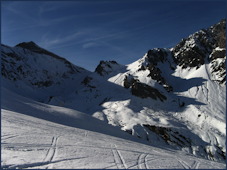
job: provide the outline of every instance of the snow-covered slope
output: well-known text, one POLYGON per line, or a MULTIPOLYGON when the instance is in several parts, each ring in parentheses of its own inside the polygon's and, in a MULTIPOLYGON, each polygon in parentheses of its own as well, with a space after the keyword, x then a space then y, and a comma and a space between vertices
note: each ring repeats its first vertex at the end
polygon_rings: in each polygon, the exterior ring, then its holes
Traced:
MULTIPOLYGON (((107 109, 103 111, 110 123, 114 125, 120 125, 125 130, 149 141, 153 144, 160 140, 199 156, 205 157, 212 160, 225 160, 226 146, 226 82, 225 62, 226 60, 225 50, 225 19, 208 29, 204 29, 195 33, 184 39, 172 49, 164 49, 158 48, 150 50, 140 59, 120 70, 111 71, 108 76, 100 75, 104 78, 113 83, 126 88, 135 96, 146 99, 132 98, 122 101, 107 102, 102 105, 107 109)), ((104 72, 107 69, 103 68, 104 72)))
MULTIPOLYGON (((25 112, 30 116, 68 126, 72 126, 74 121, 84 129, 88 130, 95 129, 92 124, 95 117, 103 122, 102 127, 109 124, 115 126, 124 131, 122 136, 130 134, 135 137, 141 142, 146 142, 153 147, 162 147, 187 154, 192 154, 197 157, 225 163, 226 157, 226 80, 225 63, 226 59, 225 48, 225 20, 209 28, 199 31, 185 39, 171 49, 159 48, 151 49, 142 57, 138 60, 125 66, 113 61, 101 61, 93 73, 72 64, 68 61, 38 46, 32 42, 18 44, 15 48, 2 45, 2 87, 6 92, 2 96, 2 100, 5 106, 3 113, 13 114, 22 112, 28 107, 25 103, 32 103, 28 100, 34 100, 32 106, 39 105, 38 110, 28 106, 33 112, 25 112), (20 97, 22 102, 17 102, 7 99, 8 93, 29 98, 25 99, 20 97), (73 117, 78 114, 83 116, 82 120, 73 117), (87 118, 83 114, 78 112, 87 113, 87 118), (44 116, 49 112, 48 117, 44 116)), ((97 131, 108 135, 109 132, 97 131)), ((6 123, 3 128, 7 127, 6 123)))
POLYGON ((118 128, 107 125, 103 122, 83 113, 67 108, 49 105, 37 102, 27 98, 18 95, 2 87, 3 98, 2 101, 2 134, 1 139, 2 143, 1 154, 1 164, 2 168, 13 169, 17 168, 22 169, 26 168, 33 169, 63 169, 87 168, 112 169, 118 168, 129 169, 151 169, 181 168, 224 169, 226 164, 196 158, 196 157, 174 150, 170 150, 149 146, 149 144, 131 136, 123 132, 118 128))

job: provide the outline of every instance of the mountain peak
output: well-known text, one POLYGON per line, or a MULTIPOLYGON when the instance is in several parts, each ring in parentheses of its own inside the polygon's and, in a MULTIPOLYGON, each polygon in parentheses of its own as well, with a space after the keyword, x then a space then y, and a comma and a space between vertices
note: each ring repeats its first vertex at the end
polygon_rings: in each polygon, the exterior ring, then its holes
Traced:
POLYGON ((39 49, 40 51, 41 47, 40 47, 35 43, 32 41, 28 41, 30 42, 23 42, 16 45, 16 47, 20 47, 28 49, 33 51, 33 50, 37 49, 35 50, 39 49))
POLYGON ((36 53, 49 55, 58 59, 63 59, 63 58, 51 52, 49 52, 49 51, 42 48, 32 41, 28 41, 30 42, 23 42, 16 45, 15 47, 19 47, 27 49, 33 52, 37 52, 36 53))
POLYGON ((119 67, 122 67, 115 61, 100 61, 99 65, 96 67, 95 72, 102 76, 110 74, 112 71, 119 67))
POLYGON ((66 59, 59 56, 49 51, 44 49, 45 48, 42 48, 32 41, 28 42, 23 42, 16 45, 15 47, 19 47, 30 50, 31 51, 36 53, 48 55, 53 57, 57 59, 59 59, 63 61, 69 65, 71 65, 71 63, 67 60, 66 59))

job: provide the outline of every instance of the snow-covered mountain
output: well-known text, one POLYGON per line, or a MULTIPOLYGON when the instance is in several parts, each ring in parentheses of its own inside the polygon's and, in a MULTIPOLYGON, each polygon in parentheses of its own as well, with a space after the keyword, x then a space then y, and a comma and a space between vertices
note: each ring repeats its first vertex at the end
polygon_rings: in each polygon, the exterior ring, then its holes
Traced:
POLYGON ((74 82, 81 81, 76 79, 79 78, 83 75, 87 75, 88 71, 80 67, 74 65, 65 59, 58 56, 38 46, 33 42, 19 44, 14 47, 10 47, 2 44, 1 51, 1 62, 2 60, 1 68, 1 72, 6 81, 3 81, 3 84, 9 82, 8 85, 19 86, 21 90, 19 92, 24 96, 31 97, 38 100, 40 96, 44 97, 45 96, 55 95, 60 95, 65 94, 68 89, 62 88, 65 84, 71 84, 71 88, 69 91, 70 93, 73 86, 74 82), (39 93, 43 93, 42 95, 39 93))
MULTIPOLYGON (((1 68, 2 80, 2 110, 4 114, 3 121, 8 122, 2 125, 3 133, 9 133, 7 123, 13 122, 13 127, 20 124, 7 118, 7 114, 11 115, 12 119, 16 118, 16 113, 22 113, 37 118, 46 120, 66 126, 75 124, 79 121, 69 116, 77 116, 78 112, 86 113, 87 117, 83 119, 83 128, 88 127, 87 131, 93 129, 92 120, 96 118, 102 121, 102 129, 111 125, 119 128, 115 133, 119 133, 119 129, 123 130, 125 135, 132 134, 131 140, 146 142, 152 147, 163 147, 174 151, 193 155, 205 159, 221 162, 225 162, 226 156, 226 67, 225 31, 227 21, 223 20, 207 29, 203 29, 191 35, 170 49, 160 48, 151 49, 140 59, 128 65, 122 65, 114 61, 101 61, 93 73, 72 64, 67 60, 40 47, 33 42, 21 43, 13 47, 1 45, 2 58, 1 68), (29 113, 24 111, 26 106, 31 100, 36 110, 29 113), (14 101, 7 96, 18 98, 17 94, 23 103, 14 101), (62 112, 69 112, 69 114, 62 116, 62 112), (61 114, 57 113, 57 109, 62 110, 61 114), (45 116, 48 112, 52 116, 45 116), (66 120, 70 120, 68 125, 66 120)), ((9 150, 7 145, 3 145, 4 154, 13 153, 15 149, 9 150)), ((5 157, 3 166, 8 167, 10 157, 5 157)), ((118 151, 113 151, 116 159, 118 151)), ((29 119, 20 116, 19 119, 29 119)), ((109 134, 101 130, 100 133, 109 134)), ((120 158, 116 161, 124 161, 120 158)), ((69 132, 63 132, 69 135, 69 132)))

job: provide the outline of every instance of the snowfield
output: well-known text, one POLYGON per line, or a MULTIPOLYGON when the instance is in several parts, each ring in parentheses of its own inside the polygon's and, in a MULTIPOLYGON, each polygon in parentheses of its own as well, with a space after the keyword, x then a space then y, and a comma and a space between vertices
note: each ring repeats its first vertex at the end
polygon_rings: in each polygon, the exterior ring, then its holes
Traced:
POLYGON ((171 169, 182 168, 189 169, 204 168, 225 169, 226 155, 226 51, 225 44, 226 20, 222 21, 209 28, 201 30, 184 39, 171 49, 163 48, 157 48, 151 49, 135 62, 124 66, 114 61, 100 61, 93 73, 73 64, 67 60, 40 47, 33 42, 24 42, 12 47, 1 45, 1 92, 2 130, 2 168, 22 168, 104 168, 145 169, 152 168, 171 169))
POLYGON ((191 169, 226 169, 225 163, 220 163, 198 158, 184 152, 160 147, 161 148, 154 147, 142 140, 132 136, 127 133, 120 130, 120 128, 111 126, 101 121, 86 114, 71 109, 40 103, 18 95, 2 87, 2 146, 1 150, 2 156, 1 164, 2 168, 11 169, 27 169, 44 169, 59 168, 74 169, 78 168, 105 169, 191 169))

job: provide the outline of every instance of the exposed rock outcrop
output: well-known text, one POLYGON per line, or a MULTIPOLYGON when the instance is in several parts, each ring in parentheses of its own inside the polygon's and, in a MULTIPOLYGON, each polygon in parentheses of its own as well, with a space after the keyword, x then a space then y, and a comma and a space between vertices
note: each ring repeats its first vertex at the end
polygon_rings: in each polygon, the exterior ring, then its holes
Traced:
POLYGON ((118 66, 119 64, 115 61, 100 61, 99 65, 96 67, 95 72, 102 76, 110 74, 114 69, 114 66, 118 66))
POLYGON ((167 99, 166 96, 165 96, 158 91, 157 89, 140 82, 138 79, 134 79, 131 75, 129 75, 125 77, 124 82, 124 87, 127 88, 131 88, 131 93, 136 96, 143 98, 147 98, 149 97, 156 100, 158 99, 162 101, 166 100, 167 99))
MULTIPOLYGON (((159 69, 158 64, 158 63, 162 63, 166 62, 171 63, 168 60, 169 50, 168 53, 166 49, 156 48, 155 49, 149 50, 147 53, 145 60, 147 60, 148 61, 144 63, 138 71, 145 70, 149 70, 150 74, 149 72, 148 77, 150 77, 154 80, 155 80, 167 90, 168 92, 173 91, 173 89, 171 85, 169 85, 165 79, 162 74, 162 70, 159 69)), ((173 69, 175 68, 170 64, 169 65, 171 69, 173 69)))
POLYGON ((172 49, 174 61, 183 68, 193 67, 200 68, 201 65, 206 64, 210 62, 212 65, 211 64, 212 74, 213 76, 215 81, 217 81, 221 84, 225 84, 226 80, 224 74, 225 76, 225 71, 226 67, 225 63, 226 57, 226 53, 225 49, 226 43, 226 21, 224 18, 222 21, 218 23, 207 29, 203 29, 189 36, 188 38, 184 39, 172 49))

